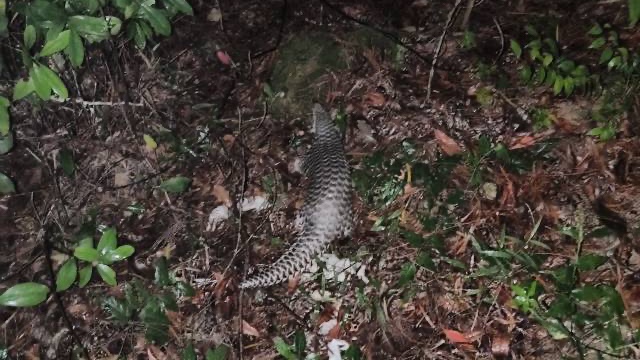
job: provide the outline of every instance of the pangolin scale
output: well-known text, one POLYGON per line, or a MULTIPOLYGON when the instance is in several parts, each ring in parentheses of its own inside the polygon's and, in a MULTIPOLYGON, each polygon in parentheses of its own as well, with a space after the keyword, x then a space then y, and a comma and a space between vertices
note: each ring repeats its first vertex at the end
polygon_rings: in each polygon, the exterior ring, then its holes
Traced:
POLYGON ((306 190, 305 202, 301 210, 303 224, 301 232, 293 245, 279 258, 271 265, 265 267, 258 272, 241 283, 240 288, 248 288, 267 287, 283 282, 295 273, 303 270, 311 263, 313 258, 322 253, 328 244, 335 239, 350 236, 352 229, 352 185, 349 168, 345 157, 341 134, 334 124, 329 115, 319 104, 315 104, 312 113, 314 136, 311 148, 305 157, 303 164, 303 170, 309 184, 306 190))

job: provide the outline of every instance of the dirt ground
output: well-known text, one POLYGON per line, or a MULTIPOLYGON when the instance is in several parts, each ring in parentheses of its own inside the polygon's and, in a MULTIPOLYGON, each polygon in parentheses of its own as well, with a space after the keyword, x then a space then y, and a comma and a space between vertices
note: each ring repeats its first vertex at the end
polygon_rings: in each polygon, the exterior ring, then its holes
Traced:
MULTIPOLYGON (((75 286, 35 308, 16 309, 0 308, 0 340, 14 359, 70 358, 79 341, 92 359, 184 359, 183 349, 192 343, 198 355, 223 344, 229 347, 228 359, 279 359, 273 338, 280 337, 290 344, 304 332, 305 351, 327 358, 329 344, 336 339, 358 348, 361 355, 343 354, 344 359, 559 359, 564 354, 580 358, 570 339, 555 340, 543 325, 512 304, 512 285, 533 277, 550 289, 544 275, 519 267, 497 274, 477 275, 486 264, 476 251, 484 246, 514 250, 515 239, 534 238, 544 246, 541 269, 553 269, 575 257, 576 245, 557 229, 576 224, 576 214, 584 214, 585 229, 606 225, 614 233, 607 237, 583 241, 581 250, 608 257, 607 264, 581 278, 585 283, 610 284, 621 292, 631 329, 635 329, 635 282, 627 281, 639 268, 636 237, 638 186, 638 97, 632 111, 622 114, 616 137, 604 143, 586 133, 595 125, 586 113, 597 100, 585 94, 554 97, 548 88, 527 86, 518 81, 518 63, 509 48, 509 39, 523 36, 523 24, 556 19, 568 50, 589 46, 585 37, 593 14, 612 23, 626 14, 617 3, 590 1, 476 1, 467 21, 477 46, 464 49, 464 2, 447 29, 434 68, 433 59, 455 3, 451 1, 365 1, 361 2, 227 1, 192 1, 195 17, 178 17, 171 35, 141 52, 129 43, 90 49, 86 68, 73 75, 72 98, 84 100, 35 107, 25 102, 11 110, 17 146, 0 160, 0 170, 14 179, 18 193, 0 198, 0 290, 19 281, 55 282, 51 271, 59 268, 86 223, 117 228, 119 243, 133 245, 136 255, 114 265, 119 285, 111 288, 95 276, 84 289, 75 286), (345 131, 345 149, 354 174, 356 227, 352 238, 334 243, 314 269, 320 271, 271 289, 240 292, 236 284, 257 265, 272 262, 295 237, 295 216, 303 198, 304 179, 293 169, 310 141, 307 118, 315 100, 331 110, 345 131), (114 320, 104 299, 126 297, 125 284, 135 283, 155 295, 157 290, 157 260, 164 256, 174 277, 193 287, 195 296, 179 298, 174 309, 167 309, 168 339, 163 346, 146 341, 143 320, 135 316, 123 324, 114 320), (174 195, 159 188, 160 183, 177 175, 192 179, 188 191, 174 195), (551 126, 540 128, 521 111, 544 107, 554 116, 551 126), (481 147, 500 143, 511 152, 509 165, 481 147), (71 151, 76 171, 67 177, 59 163, 60 151, 71 151), (159 146, 154 151, 145 146, 144 133, 152 136, 159 146)), ((591 333, 577 333, 594 348, 607 348, 591 333)), ((639 355, 635 342, 617 358, 639 355)))

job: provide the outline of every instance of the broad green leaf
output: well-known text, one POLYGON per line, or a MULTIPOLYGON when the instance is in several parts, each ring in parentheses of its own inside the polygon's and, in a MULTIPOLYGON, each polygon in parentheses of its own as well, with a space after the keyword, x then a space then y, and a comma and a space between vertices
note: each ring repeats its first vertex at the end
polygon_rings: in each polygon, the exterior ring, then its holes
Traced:
POLYGON ((522 54, 522 49, 519 43, 516 41, 512 39, 511 38, 510 43, 511 49, 517 58, 520 58, 522 54))
POLYGON ((14 144, 12 132, 7 132, 9 133, 5 136, 0 135, 0 155, 2 155, 7 153, 12 149, 14 144))
POLYGON ((600 266, 607 262, 608 257, 595 254, 584 254, 578 258, 576 264, 579 270, 583 271, 587 271, 594 270, 600 266))
POLYGON ((596 23, 588 32, 589 35, 596 36, 600 35, 604 32, 603 31, 602 27, 598 24, 596 23))
POLYGON ((547 73, 545 68, 539 67, 535 72, 534 77, 533 79, 535 83, 540 84, 541 84, 545 81, 547 73))
POLYGON ((68 91, 66 87, 58 75, 52 70, 46 66, 38 66, 36 69, 40 78, 45 80, 53 92, 59 96, 61 100, 66 100, 68 97, 68 91))
POLYGON ((191 181, 189 178, 181 176, 177 176, 164 181, 160 184, 160 188, 165 191, 172 193, 181 193, 185 191, 188 187, 191 181))
POLYGON ((77 68, 82 65, 84 59, 85 51, 84 45, 82 40, 79 34, 75 31, 71 31, 69 46, 65 48, 64 52, 68 57, 73 67, 77 68))
POLYGON ((182 350, 180 360, 197 360, 197 356, 193 345, 191 342, 182 350))
POLYGON ((276 337, 273 339, 275 347, 278 353, 287 360, 297 360, 297 359, 296 355, 292 352, 291 347, 280 337, 276 337))
POLYGON ((640 19, 640 0, 628 0, 629 18, 630 27, 631 26, 635 26, 636 24, 640 19))
POLYGON ((222 344, 219 344, 214 350, 208 349, 206 353, 206 360, 226 360, 228 357, 228 353, 229 349, 226 345, 222 344))
POLYGON ((599 59, 599 64, 603 64, 607 62, 612 58, 614 53, 612 49, 608 47, 602 52, 602 53, 599 59))
POLYGON ((163 255, 156 260, 155 269, 155 274, 154 278, 157 285, 162 286, 166 286, 170 284, 169 272, 168 269, 167 260, 163 255))
POLYGON ((575 83, 573 78, 569 76, 569 77, 564 78, 564 82, 563 87, 564 93, 566 96, 570 96, 573 92, 575 87, 575 83))
POLYGON ((563 89, 564 84, 564 80, 562 76, 558 75, 557 74, 554 84, 553 89, 554 95, 557 95, 561 93, 563 89))
POLYGON ((69 18, 69 27, 81 37, 85 39, 90 43, 102 41, 108 39, 112 34, 116 35, 119 31, 121 26, 121 22, 118 18, 109 16, 105 17, 96 17, 81 15, 76 15, 69 18))
POLYGON ((304 332, 299 330, 296 330, 294 337, 294 342, 293 347, 295 351, 298 358, 303 358, 305 349, 306 347, 306 338, 304 332))
POLYGON ((543 65, 544 67, 548 67, 553 61, 554 59, 552 54, 548 53, 544 53, 543 60, 543 65))
POLYGON ((572 295, 576 297, 578 300, 588 302, 593 302, 601 300, 604 295, 600 288, 595 286, 590 285, 586 285, 581 287, 577 288, 572 291, 572 295))
POLYGON ((37 39, 36 30, 34 26, 32 25, 27 25, 24 31, 23 35, 23 39, 24 45, 26 49, 31 49, 35 43, 37 39))
POLYGON ((194 15, 192 7, 189 4, 186 0, 164 0, 164 2, 169 4, 175 8, 180 12, 184 13, 184 14, 193 16, 194 15))
POLYGON ((571 72, 576 68, 575 63, 574 61, 570 60, 563 60, 558 66, 558 68, 566 74, 571 72))
POLYGON ((416 269, 415 264, 411 263, 405 263, 402 267, 400 273, 400 277, 398 283, 398 285, 402 287, 403 286, 407 285, 411 282, 412 282, 414 278, 416 273, 416 269))
POLYGON ((144 3, 140 6, 139 14, 143 19, 147 20, 157 35, 169 36, 171 33, 171 26, 169 21, 163 12, 156 8, 144 3))
POLYGON ((115 250, 117 246, 117 232, 115 228, 107 228, 102 234, 97 246, 97 250, 101 255, 105 254, 110 251, 115 250))
POLYGON ((524 65, 520 70, 520 76, 522 80, 526 83, 527 83, 531 80, 533 73, 531 67, 528 65, 524 65))
POLYGON ((71 258, 66 261, 58 271, 56 278, 56 292, 66 291, 73 283, 76 279, 78 271, 77 270, 77 263, 75 258, 71 258))
POLYGON ((21 79, 17 82, 14 88, 13 96, 13 100, 16 101, 21 99, 27 96, 36 90, 35 89, 32 79, 31 78, 27 81, 21 79))
POLYGON ((68 46, 70 37, 70 30, 61 31, 57 36, 46 43, 45 44, 39 54, 39 56, 48 56, 60 51, 64 49, 68 46))
POLYGON ((10 126, 10 118, 8 109, 9 105, 9 100, 4 97, 0 96, 0 136, 7 136, 9 132, 10 126))
POLYGON ((129 19, 130 18, 138 12, 140 5, 140 4, 136 2, 137 3, 132 3, 125 7, 124 11, 125 19, 129 19))
POLYGON ((78 283, 79 287, 82 288, 87 285, 91 278, 93 270, 93 266, 89 264, 83 267, 79 270, 79 274, 78 283))
POLYGON ((150 150, 154 150, 157 148, 157 144, 155 140, 149 135, 148 134, 144 134, 143 137, 146 147, 150 150))
POLYGON ((436 269, 436 266, 433 260, 431 255, 425 251, 421 251, 418 255, 416 259, 416 264, 427 269, 432 270, 432 271, 436 269))
POLYGON ((101 277, 104 281, 106 283, 111 286, 116 286, 117 284, 115 271, 110 267, 107 265, 103 264, 99 264, 95 267, 101 277))
POLYGON ((115 262, 120 261, 129 257, 136 251, 132 246, 128 245, 124 245, 108 252, 102 257, 107 260, 111 263, 115 262))
POLYGON ((140 318, 146 329, 145 336, 149 341, 160 345, 165 343, 168 339, 168 335, 169 321, 157 298, 153 297, 148 300, 140 313, 140 318))
POLYGON ((41 65, 34 64, 32 68, 31 68, 29 72, 30 76, 30 81, 32 81, 35 88, 36 94, 43 100, 48 100, 51 95, 51 89, 50 85, 46 79, 42 77, 39 69, 41 65))
POLYGON ((3 173, 0 172, 0 194, 6 194, 15 193, 16 191, 15 186, 11 179, 3 173))
POLYGON ((79 240, 78 243, 77 247, 91 248, 95 247, 93 245, 93 238, 89 236, 86 236, 79 240))
POLYGON ((195 296, 195 291, 192 286, 182 281, 177 281, 174 286, 174 290, 175 294, 179 297, 190 297, 195 296))
POLYGON ((140 21, 133 21, 128 24, 127 30, 128 38, 133 39, 136 46, 140 49, 144 49, 146 45, 147 38, 139 22, 140 21))
POLYGON ((84 261, 91 262, 97 261, 99 258, 99 253, 96 249, 87 247, 76 247, 74 251, 74 256, 79 259, 84 261))
POLYGON ((598 37, 590 44, 589 48, 596 49, 597 49, 605 45, 606 41, 605 37, 598 37))
POLYGON ((75 164, 74 164, 72 152, 68 149, 65 148, 59 151, 59 161, 64 173, 68 176, 72 176, 75 170, 75 164))
POLYGON ((619 67, 622 63, 622 59, 621 56, 615 56, 608 62, 607 66, 609 70, 619 67))
POLYGON ((538 37, 540 36, 538 32, 532 25, 528 24, 525 27, 525 31, 530 35, 534 37, 538 37))
POLYGON ((31 282, 21 283, 13 286, 6 290, 0 297, 0 305, 16 307, 28 307, 35 306, 45 301, 49 292, 49 288, 42 284, 31 282))

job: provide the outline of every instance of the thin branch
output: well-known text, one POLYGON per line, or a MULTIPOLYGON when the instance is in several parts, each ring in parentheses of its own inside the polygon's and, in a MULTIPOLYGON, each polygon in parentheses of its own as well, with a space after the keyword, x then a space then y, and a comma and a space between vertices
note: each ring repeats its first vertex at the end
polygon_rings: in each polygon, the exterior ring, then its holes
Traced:
POLYGON ((431 65, 431 69, 429 75, 427 90, 427 94, 426 101, 429 101, 431 93, 432 87, 432 83, 435 72, 436 65, 440 54, 444 39, 451 25, 454 15, 457 11, 460 5, 462 0, 457 0, 454 6, 450 12, 446 23, 443 31, 440 37, 433 59, 431 65))

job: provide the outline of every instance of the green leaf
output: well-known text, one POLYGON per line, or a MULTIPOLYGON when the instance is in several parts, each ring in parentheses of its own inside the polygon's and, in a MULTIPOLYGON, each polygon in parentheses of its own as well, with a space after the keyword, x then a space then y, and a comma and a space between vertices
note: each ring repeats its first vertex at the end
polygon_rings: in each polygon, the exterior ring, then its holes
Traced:
POLYGON ((548 67, 553 61, 554 59, 552 54, 548 53, 544 53, 543 60, 543 65, 544 67, 548 67))
POLYGON ((58 75, 54 71, 49 68, 45 66, 38 66, 36 69, 38 76, 46 81, 51 90, 60 97, 60 99, 64 100, 68 98, 68 91, 66 87, 58 75))
POLYGON ((132 246, 128 245, 124 245, 117 248, 106 253, 102 258, 110 263, 120 261, 129 257, 136 251, 132 246))
POLYGON ((181 176, 177 176, 164 181, 160 185, 161 189, 170 193, 181 193, 185 191, 188 187, 192 179, 185 177, 181 176))
POLYGON ((80 269, 79 273, 78 284, 80 288, 82 288, 87 285, 90 280, 92 276, 93 268, 93 266, 89 264, 80 269))
POLYGON ((528 24, 525 27, 525 31, 530 35, 535 37, 539 37, 539 33, 538 32, 532 25, 528 24))
POLYGON ((14 143, 13 138, 13 134, 10 132, 5 136, 0 135, 0 155, 2 155, 8 153, 13 147, 14 143))
POLYGON ((294 337, 294 342, 293 346, 296 354, 299 358, 303 358, 305 350, 306 344, 306 340, 304 332, 299 330, 296 330, 294 337))
POLYGON ((570 60, 564 60, 558 65, 558 69, 559 69, 566 74, 571 72, 576 68, 575 63, 574 61, 570 60))
POLYGON ((612 49, 609 47, 607 47, 602 53, 599 59, 599 64, 603 64, 607 62, 612 58, 614 53, 612 49))
POLYGON ((510 43, 511 49, 517 58, 520 58, 522 54, 522 49, 519 43, 516 41, 512 39, 511 38, 510 43))
POLYGON ((593 49, 597 49, 605 45, 606 41, 605 37, 598 37, 590 44, 589 48, 593 49))
POLYGON ((13 100, 16 101, 21 99, 27 96, 36 90, 35 89, 32 79, 31 78, 27 81, 21 79, 17 82, 14 88, 13 96, 13 100))
POLYGON ((97 266, 96 264, 96 269, 101 277, 104 281, 106 283, 111 286, 115 286, 117 285, 116 278, 116 274, 114 270, 109 266, 104 264, 98 264, 97 266))
POLYGON ((197 360, 197 356, 193 345, 191 342, 182 350, 180 360, 197 360))
POLYGON ((0 172, 0 194, 6 194, 15 193, 16 191, 15 186, 11 179, 3 173, 0 172))
POLYGON ((177 281, 174 286, 174 290, 175 294, 179 297, 190 297, 195 296, 195 291, 192 286, 182 281, 177 281))
POLYGON ((36 94, 43 100, 48 100, 51 95, 51 87, 47 80, 41 76, 41 73, 39 69, 41 66, 34 64, 32 68, 29 71, 30 77, 30 81, 32 81, 35 89, 36 94))
POLYGON ((570 96, 573 92, 575 87, 575 83, 573 78, 569 76, 564 79, 563 90, 564 88, 564 93, 566 96, 570 96))
POLYGON ((31 49, 35 43, 37 39, 36 30, 34 26, 32 25, 27 25, 23 34, 23 42, 26 49, 31 49))
POLYGON ((66 30, 61 32, 53 39, 47 42, 43 47, 39 54, 42 57, 51 55, 64 49, 68 46, 70 37, 70 30, 66 30))
POLYGON ((273 339, 275 347, 278 353, 287 360, 297 360, 297 359, 296 355, 292 352, 291 347, 280 337, 276 337, 273 339))
POLYGON ((219 344, 214 350, 208 349, 206 353, 206 360, 226 360, 228 357, 229 348, 225 345, 223 344, 219 344))
POLYGON ((431 255, 424 251, 423 251, 418 254, 418 255, 416 259, 416 264, 427 269, 431 270, 435 270, 436 266, 431 256, 431 255))
POLYGON ((95 248, 83 247, 76 247, 74 251, 74 256, 79 259, 84 261, 91 262, 97 261, 99 259, 99 255, 98 250, 94 249, 95 248))
POLYGON ((115 228, 107 228, 102 234, 97 246, 97 250, 101 255, 105 254, 109 251, 115 250, 117 246, 117 232, 115 228))
POLYGON ((615 56, 608 62, 607 66, 609 70, 619 67, 622 63, 622 59, 621 56, 615 56))
POLYGON ((588 31, 589 36, 590 35, 595 36, 601 35, 603 32, 603 30, 601 26, 597 23, 588 31))
POLYGON ((531 80, 533 73, 531 66, 527 65, 524 65, 520 70, 520 76, 522 80, 526 83, 527 83, 531 80))
POLYGON ((60 150, 59 154, 59 158, 60 164, 65 174, 70 177, 73 175, 75 168, 75 164, 74 164, 72 152, 68 149, 64 148, 60 150))
POLYGON ((110 36, 118 33, 121 27, 121 20, 115 17, 110 16, 102 17, 96 17, 81 15, 78 15, 69 17, 69 27, 81 37, 85 39, 90 43, 100 42, 109 38, 110 36))
POLYGON ((146 45, 147 37, 144 32, 141 25, 140 25, 139 21, 133 21, 128 24, 127 31, 127 35, 129 39, 133 39, 136 45, 140 49, 144 49, 146 45))
POLYGON ((157 148, 157 144, 155 140, 149 135, 148 134, 144 134, 143 137, 144 140, 147 148, 151 150, 155 150, 157 148))
POLYGON ((155 283, 161 286, 166 286, 170 284, 169 272, 168 269, 167 260, 163 255, 157 259, 155 266, 155 283))
POLYGON ((186 0, 164 0, 165 3, 169 4, 180 12, 184 13, 184 14, 192 16, 194 15, 192 7, 189 4, 186 0))
POLYGON ((574 295, 578 300, 586 302, 595 302, 601 300, 604 294, 599 287, 590 285, 585 285, 585 286, 577 288, 572 291, 572 295, 574 295))
POLYGON ((584 254, 577 259, 576 265, 580 271, 587 271, 594 270, 600 266, 606 263, 608 258, 605 256, 594 254, 584 254))
POLYGON ((167 18, 163 12, 156 8, 143 3, 139 9, 139 13, 142 18, 148 21, 151 26, 157 35, 169 36, 171 33, 171 27, 170 23, 167 18))
POLYGON ((564 80, 562 76, 558 75, 557 74, 554 84, 553 89, 554 95, 557 95, 561 93, 563 89, 564 84, 564 80))
POLYGON ((9 132, 10 128, 10 118, 8 109, 9 105, 9 100, 4 97, 0 95, 0 136, 7 136, 9 132))
POLYGON ((42 284, 31 282, 27 282, 14 285, 5 291, 0 297, 0 305, 15 307, 28 307, 35 306, 45 301, 49 292, 49 288, 42 284))
MULTIPOLYGON (((91 236, 89 235, 87 235, 79 240, 78 243, 77 247, 92 248, 94 248, 93 244, 93 240, 91 236)), ((94 231, 92 230, 91 230, 92 232, 94 231)))
POLYGON ((534 77, 533 79, 536 84, 542 84, 545 80, 547 74, 546 69, 545 69, 541 67, 535 71, 534 77))
POLYGON ((629 18, 629 22, 630 26, 635 26, 636 24, 640 19, 640 0, 628 0, 629 18))
POLYGON ((401 271, 400 272, 400 277, 398 283, 399 286, 404 286, 408 284, 413 281, 414 278, 416 273, 416 269, 415 264, 411 263, 405 263, 402 267, 401 271))
POLYGON ((148 340, 156 344, 163 345, 168 339, 168 333, 169 321, 157 298, 153 297, 149 299, 140 313, 140 317, 146 329, 145 336, 148 340))
POLYGON ((77 263, 75 258, 71 258, 66 261, 58 271, 56 278, 56 292, 66 291, 73 283, 76 279, 78 271, 77 270, 77 263))
POLYGON ((81 66, 84 60, 85 50, 84 45, 82 39, 79 34, 75 31, 71 31, 69 46, 65 48, 64 52, 69 59, 73 67, 77 68, 81 66))

